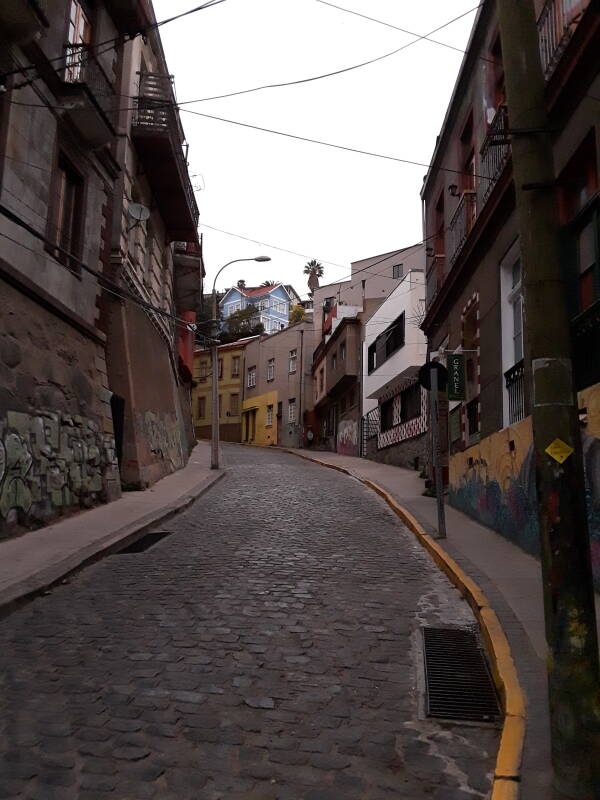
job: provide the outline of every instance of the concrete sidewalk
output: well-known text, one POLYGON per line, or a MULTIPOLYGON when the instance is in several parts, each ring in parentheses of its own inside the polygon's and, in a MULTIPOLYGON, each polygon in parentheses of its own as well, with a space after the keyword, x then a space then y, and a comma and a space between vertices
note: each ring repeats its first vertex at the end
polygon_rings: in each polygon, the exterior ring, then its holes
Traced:
MULTIPOLYGON (((535 800, 549 796, 551 778, 548 703, 547 691, 545 623, 544 617, 541 567, 539 562, 500 535, 446 504, 447 539, 439 541, 440 545, 481 588, 500 620, 510 644, 522 687, 527 697, 528 714, 522 773, 521 800, 535 800)), ((411 513, 428 533, 435 535, 437 531, 437 511, 435 499, 422 496, 424 484, 416 472, 363 459, 326 452, 296 449, 288 451, 305 458, 312 458, 347 470, 357 478, 378 484, 411 513)))
POLYGON ((206 443, 199 443, 192 452, 187 465, 182 469, 164 478, 146 491, 127 492, 118 500, 80 513, 18 537, 0 542, 0 607, 8 606, 50 585, 72 571, 107 552, 117 549, 186 507, 224 475, 223 471, 210 471, 210 446, 206 443))

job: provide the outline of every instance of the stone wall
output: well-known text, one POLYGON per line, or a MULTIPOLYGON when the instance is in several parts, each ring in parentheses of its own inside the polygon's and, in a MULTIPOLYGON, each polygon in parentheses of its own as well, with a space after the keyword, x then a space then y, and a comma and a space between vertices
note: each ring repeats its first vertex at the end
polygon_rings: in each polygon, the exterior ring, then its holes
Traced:
POLYGON ((118 497, 120 492, 119 474, 116 462, 102 345, 99 340, 91 337, 12 285, 0 280, 1 303, 0 308, 0 536, 4 537, 51 522, 57 516, 118 497))
POLYGON ((380 449, 377 445, 377 437, 373 437, 367 440, 366 451, 367 458, 382 463, 412 469, 422 468, 426 461, 428 449, 428 433, 423 433, 396 444, 380 449))

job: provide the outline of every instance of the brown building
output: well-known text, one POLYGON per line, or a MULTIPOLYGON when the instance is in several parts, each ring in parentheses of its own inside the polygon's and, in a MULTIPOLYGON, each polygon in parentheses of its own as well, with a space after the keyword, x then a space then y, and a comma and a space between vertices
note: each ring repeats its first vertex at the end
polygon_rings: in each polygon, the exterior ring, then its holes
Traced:
MULTIPOLYGON (((241 442, 242 401, 243 393, 243 378, 245 370, 245 348, 258 337, 248 337, 248 338, 219 346, 218 368, 219 420, 219 436, 221 441, 241 442)), ((210 348, 204 349, 198 348, 194 356, 194 379, 195 387, 192 394, 192 404, 195 433, 198 439, 210 439, 212 434, 212 354, 210 348)))
MULTIPOLYGON (((465 399, 448 404, 447 453, 451 502, 535 554, 539 547, 532 460, 531 391, 528 366, 524 358, 527 348, 522 274, 511 159, 511 109, 505 94, 501 46, 493 2, 485 2, 480 9, 423 190, 428 251, 426 316, 422 326, 429 339, 429 349, 444 360, 448 352, 463 351, 466 368, 465 399)), ((600 130, 597 99, 600 95, 600 15, 597 2, 537 2, 540 52, 546 79, 546 101, 553 138, 556 190, 562 228, 562 253, 566 289, 571 310, 574 375, 585 425, 584 442, 587 472, 591 478, 589 510, 596 577, 600 579, 600 494, 596 489, 600 472, 600 299, 600 251, 598 158, 600 130)))
MULTIPOLYGON (((61 514, 115 498, 120 492, 118 457, 123 456, 122 477, 131 485, 143 486, 183 463, 188 442, 165 424, 166 415, 192 430, 188 391, 183 385, 176 346, 185 354, 187 330, 176 344, 171 322, 135 303, 146 302, 175 315, 195 308, 193 294, 176 310, 169 288, 173 280, 176 298, 191 286, 173 271, 173 239, 198 243, 193 218, 193 199, 184 229, 161 217, 159 180, 152 187, 152 201, 141 187, 139 197, 133 197, 128 184, 145 184, 152 170, 135 154, 133 112, 121 111, 120 94, 130 95, 143 59, 165 73, 158 37, 152 34, 145 45, 140 36, 125 45, 125 38, 141 31, 154 20, 150 3, 83 2, 60 0, 45 4, 23 0, 0 4, 0 126, 0 440, 0 536, 42 524, 61 514), (150 221, 134 224, 134 215, 127 212, 130 198, 153 207, 158 233, 152 256, 146 256, 148 287, 124 263, 142 262, 131 243, 150 221), (130 441, 146 441, 147 455, 132 454, 130 441), (125 243, 119 231, 129 229, 130 240, 125 243), (95 47, 100 40, 112 46, 95 47)), ((186 162, 164 156, 164 169, 182 179, 186 162)), ((193 284, 200 288, 201 258, 196 251, 193 284)))
POLYGON ((242 441, 266 445, 277 445, 300 448, 305 440, 306 426, 306 412, 311 394, 311 371, 313 331, 312 321, 298 323, 270 336, 261 336, 250 343, 245 350, 245 372, 243 402, 242 441))

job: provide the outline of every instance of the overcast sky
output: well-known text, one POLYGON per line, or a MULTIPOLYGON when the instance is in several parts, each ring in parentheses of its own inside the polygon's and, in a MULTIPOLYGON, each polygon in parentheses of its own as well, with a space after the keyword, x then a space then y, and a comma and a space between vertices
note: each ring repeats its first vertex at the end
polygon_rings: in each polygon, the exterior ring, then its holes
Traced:
MULTIPOLYGON (((326 283, 348 276, 350 262, 410 245, 422 238, 420 191, 425 168, 327 148, 181 112, 189 147, 189 163, 202 223, 302 254, 296 256, 202 227, 207 274, 206 287, 210 291, 216 270, 230 260, 264 254, 272 257, 272 263, 240 263, 225 269, 218 281, 220 289, 244 278, 249 286, 270 279, 291 283, 302 297, 308 292, 302 269, 307 259, 316 257, 324 263, 326 283)), ((374 58, 412 41, 415 37, 312 0, 229 0, 160 28, 170 72, 174 74, 178 102, 193 100, 270 83, 307 78, 374 58)), ((190 104, 183 108, 341 145, 429 163, 463 54, 423 39, 391 57, 348 73, 297 86, 269 89, 242 96, 190 104)), ((474 7, 476 0, 331 0, 338 5, 423 35, 474 7)), ((464 49, 475 16, 473 12, 434 35, 434 39, 464 49)), ((194 6, 194 0, 153 0, 158 21, 194 6)))

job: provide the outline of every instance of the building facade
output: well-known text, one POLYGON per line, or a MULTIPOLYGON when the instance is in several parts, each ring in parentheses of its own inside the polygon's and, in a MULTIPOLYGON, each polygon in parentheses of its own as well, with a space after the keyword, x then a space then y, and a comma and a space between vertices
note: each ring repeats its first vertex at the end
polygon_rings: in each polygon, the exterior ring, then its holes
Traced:
MULTIPOLYGON (((418 372, 427 355, 427 339, 419 327, 425 303, 425 289, 424 270, 411 269, 390 295, 366 322, 363 346, 363 365, 362 396, 361 455, 382 462, 399 466, 417 468, 426 462, 428 447, 428 404, 427 393, 418 383, 418 372)), ((424 247, 421 251, 424 263, 424 247)))
POLYGON ((233 287, 227 291, 219 303, 223 324, 226 328, 228 318, 233 314, 249 307, 254 307, 257 311, 252 320, 252 324, 262 323, 265 333, 269 334, 274 333, 288 326, 289 322, 289 315, 293 299, 284 284, 273 284, 273 285, 251 288, 239 286, 233 287))
POLYGON ((311 371, 313 330, 311 322, 301 322, 270 336, 261 336, 250 343, 246 349, 242 431, 242 441, 265 445, 277 445, 289 447, 302 447, 305 440, 305 416, 311 394, 311 371))
MULTIPOLYGON (((243 379, 245 372, 245 349, 256 337, 218 346, 219 434, 221 441, 241 442, 242 399, 243 395, 243 379)), ((194 381, 196 385, 192 394, 192 404, 195 434, 198 439, 210 439, 212 434, 212 372, 211 349, 197 349, 194 355, 194 381)))
MULTIPOLYGON (((182 456, 139 481, 127 479, 126 427, 146 438, 157 462, 168 458, 169 443, 159 420, 151 418, 159 407, 138 389, 142 382, 157 384, 148 367, 148 352, 157 357, 165 339, 154 323, 148 336, 142 330, 148 317, 137 302, 145 298, 156 304, 156 296, 131 290, 120 273, 114 234, 121 226, 118 208, 126 169, 136 173, 142 169, 130 154, 132 130, 125 124, 119 94, 138 94, 128 89, 141 60, 134 60, 132 52, 160 45, 157 39, 145 46, 139 36, 126 43, 126 39, 146 29, 154 20, 150 3, 82 2, 63 0, 45 4, 24 0, 0 4, 0 203, 0 287, 3 299, 0 321, 0 537, 49 522, 55 517, 119 497, 122 477, 128 483, 143 485, 184 462, 182 456), (114 375, 117 359, 134 364, 140 376, 134 400, 131 390, 137 382, 114 375), (114 313, 121 313, 130 327, 127 335, 114 324, 114 313), (95 48, 96 43, 110 41, 111 47, 95 48), (141 417, 133 419, 132 408, 140 409, 141 417)), ((186 230, 184 235, 166 238, 168 267, 174 259, 172 238, 199 243, 194 231, 186 230)), ((174 381, 166 414, 182 407, 181 383, 174 381)), ((177 370, 177 345, 185 353, 186 334, 176 340, 173 332, 170 341, 177 370)), ((201 258, 196 254, 195 286, 200 284, 201 258)), ((172 278, 165 272, 161 283, 170 287, 172 278)), ((165 309, 173 300, 166 289, 165 309)), ((185 414, 179 412, 179 422, 185 427, 185 414)))
MULTIPOLYGON (((446 452, 451 502, 534 554, 539 551, 531 426, 531 381, 527 358, 526 312, 512 173, 510 121, 512 108, 504 90, 501 46, 493 2, 485 2, 480 9, 423 190, 425 232, 428 242, 426 315, 423 324, 432 355, 444 360, 450 351, 464 353, 466 397, 447 406, 446 452)), ((600 94, 599 62, 600 16, 597 3, 553 1, 537 4, 540 53, 546 80, 546 103, 553 136, 556 198, 560 216, 565 289, 571 312, 574 379, 579 398, 589 490, 589 514, 596 581, 600 580, 600 454, 598 404, 600 385, 600 253, 598 156, 600 135, 597 98, 600 94)))

